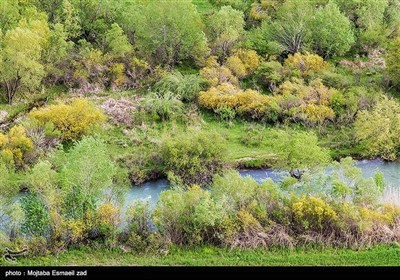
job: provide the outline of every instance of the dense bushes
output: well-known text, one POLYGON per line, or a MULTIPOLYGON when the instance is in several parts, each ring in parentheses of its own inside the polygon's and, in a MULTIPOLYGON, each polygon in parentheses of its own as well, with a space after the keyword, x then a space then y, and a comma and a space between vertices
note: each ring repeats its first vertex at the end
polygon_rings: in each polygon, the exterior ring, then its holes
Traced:
MULTIPOLYGON (((374 194, 372 200, 361 202, 357 200, 350 202, 345 199, 340 203, 332 198, 331 187, 335 180, 326 174, 323 180, 316 180, 317 175, 305 178, 295 183, 295 188, 291 190, 283 190, 275 183, 269 180, 260 185, 250 178, 242 178, 237 173, 232 171, 216 177, 210 190, 202 190, 197 185, 185 190, 178 188, 168 190, 162 194, 155 210, 154 218, 160 232, 167 240, 176 244, 208 244, 225 245, 244 248, 275 245, 288 246, 299 244, 319 243, 340 246, 369 246, 378 242, 392 242, 398 239, 399 209, 392 206, 380 207, 378 203, 379 192, 374 194), (324 180, 329 187, 322 189, 316 186, 324 180), (300 189, 314 189, 306 194, 296 191, 300 189), (374 228, 377 232, 373 233, 374 228)), ((344 185, 352 189, 352 174, 360 170, 353 167, 353 162, 349 158, 338 165, 335 174, 348 181, 344 185), (344 170, 344 174, 339 171, 344 170)), ((370 181, 371 188, 380 188, 370 181)))

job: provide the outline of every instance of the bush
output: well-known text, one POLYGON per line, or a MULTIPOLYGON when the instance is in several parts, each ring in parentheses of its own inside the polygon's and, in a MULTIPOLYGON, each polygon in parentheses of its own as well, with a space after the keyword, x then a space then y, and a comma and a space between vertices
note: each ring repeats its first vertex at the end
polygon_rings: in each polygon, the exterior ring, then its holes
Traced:
POLYGON ((190 185, 194 183, 203 184, 210 182, 214 174, 218 173, 221 169, 224 163, 225 153, 225 149, 222 138, 217 132, 188 131, 188 132, 175 135, 167 138, 163 141, 161 154, 162 154, 164 170, 165 174, 171 172, 182 179, 185 184, 190 185))
POLYGON ((12 127, 7 135, 0 133, 0 160, 4 162, 7 166, 20 168, 24 166, 24 159, 27 154, 33 150, 33 143, 31 139, 26 136, 26 131, 24 127, 19 125, 12 127))
POLYGON ((211 241, 214 239, 213 232, 214 228, 218 225, 222 217, 221 215, 222 211, 221 207, 213 201, 208 191, 201 189, 199 186, 195 185, 185 191, 179 188, 166 191, 161 194, 154 213, 154 220, 158 228, 165 237, 176 244, 188 244, 193 245, 211 241))
POLYGON ((98 207, 96 215, 97 217, 96 221, 96 225, 100 235, 104 237, 107 243, 111 247, 115 247, 117 242, 118 230, 118 226, 120 222, 120 210, 109 202, 103 204, 98 207))
POLYGON ((169 73, 162 78, 159 82, 155 84, 154 89, 158 92, 165 93, 170 92, 178 96, 183 101, 195 101, 199 93, 202 89, 202 85, 203 81, 198 75, 184 75, 177 71, 175 72, 169 73))
POLYGON ((238 79, 233 74, 231 70, 227 67, 223 65, 221 66, 218 62, 216 56, 212 56, 208 58, 206 62, 205 67, 200 70, 200 75, 202 79, 212 86, 216 86, 223 83, 229 83, 234 85, 238 85, 239 83, 238 79))
POLYGON ((238 114, 256 119, 262 118, 269 112, 268 108, 271 103, 271 99, 269 96, 263 95, 254 90, 249 90, 243 91, 230 84, 225 83, 216 87, 212 87, 207 91, 201 91, 199 98, 199 103, 206 108, 210 109, 219 110, 224 107, 235 110, 238 114))
POLYGON ((180 97, 173 93, 168 91, 169 92, 162 93, 156 92, 158 93, 151 93, 147 96, 145 98, 142 102, 142 106, 150 113, 159 117, 163 121, 171 119, 178 116, 182 114, 183 108, 183 104, 180 100, 180 97))
POLYGON ((101 107, 105 113, 107 115, 110 117, 113 124, 116 125, 122 124, 129 127, 131 126, 133 121, 132 117, 132 113, 136 110, 136 104, 130 100, 125 98, 117 99, 110 98, 105 102, 103 103, 101 107))
POLYGON ((292 206, 292 210, 294 215, 294 222, 303 230, 308 230, 320 232, 331 230, 335 225, 338 218, 336 213, 328 203, 321 198, 317 197, 311 197, 304 196, 294 202, 292 206))
POLYGON ((258 55, 254 50, 247 50, 239 49, 236 53, 228 58, 226 62, 226 66, 239 78, 243 78, 253 73, 259 67, 261 58, 258 55))
POLYGON ((45 108, 34 111, 29 114, 30 117, 36 119, 44 125, 49 122, 53 123, 56 129, 61 132, 61 141, 72 140, 77 140, 90 131, 94 126, 102 123, 105 118, 101 111, 88 101, 84 99, 75 99, 69 104, 61 103, 57 105, 52 105, 45 108))
POLYGON ((399 156, 400 140, 397 136, 400 132, 400 105, 394 100, 389 99, 384 96, 381 99, 371 111, 364 110, 359 112, 355 125, 356 138, 365 146, 365 155, 373 157, 381 157, 388 160, 394 160, 399 156))
POLYGON ((31 236, 47 236, 49 232, 50 226, 49 214, 47 209, 45 205, 38 196, 34 195, 26 195, 21 200, 21 205, 25 215, 25 219, 22 225, 23 232, 31 236))
POLYGON ((289 68, 292 72, 293 71, 297 72, 302 78, 308 78, 314 74, 321 72, 328 69, 328 64, 324 61, 322 57, 314 54, 311 54, 308 52, 303 53, 305 54, 297 53, 288 56, 284 63, 284 66, 289 68))
POLYGON ((309 132, 297 132, 281 130, 271 130, 268 134, 268 138, 266 143, 270 146, 272 152, 275 156, 272 162, 272 167, 288 170, 293 177, 300 178, 307 169, 315 170, 324 166, 330 162, 329 150, 319 147, 317 135, 309 132))

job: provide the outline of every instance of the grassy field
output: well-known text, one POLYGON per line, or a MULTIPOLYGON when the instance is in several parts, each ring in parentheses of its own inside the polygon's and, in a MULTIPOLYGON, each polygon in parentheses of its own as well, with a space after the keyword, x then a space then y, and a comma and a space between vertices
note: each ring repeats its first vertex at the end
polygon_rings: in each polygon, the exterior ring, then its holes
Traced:
POLYGON ((43 257, 29 258, 20 259, 15 265, 20 266, 73 266, 77 265, 88 266, 400 266, 400 246, 396 245, 390 246, 379 246, 369 249, 358 251, 343 249, 325 249, 321 250, 313 249, 297 249, 291 250, 283 249, 263 250, 259 249, 242 251, 238 250, 233 250, 211 247, 204 247, 193 249, 174 248, 170 250, 169 254, 165 256, 157 255, 139 255, 132 253, 124 253, 119 250, 111 251, 97 250, 87 247, 83 247, 79 249, 74 249, 62 254, 43 257))

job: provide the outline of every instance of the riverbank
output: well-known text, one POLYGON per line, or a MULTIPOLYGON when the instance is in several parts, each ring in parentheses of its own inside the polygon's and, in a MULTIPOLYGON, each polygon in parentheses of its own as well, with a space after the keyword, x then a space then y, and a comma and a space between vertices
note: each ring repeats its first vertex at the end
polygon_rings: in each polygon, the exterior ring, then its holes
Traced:
POLYGON ((234 266, 396 266, 400 265, 400 245, 394 245, 388 246, 384 245, 380 245, 369 249, 357 251, 348 249, 318 249, 296 248, 297 249, 244 250, 210 247, 200 247, 193 249, 175 247, 171 249, 167 255, 155 254, 139 254, 128 252, 124 252, 119 249, 113 251, 98 249, 94 249, 86 246, 78 249, 72 249, 65 253, 43 257, 25 258, 18 260, 15 266, 120 266, 234 266))

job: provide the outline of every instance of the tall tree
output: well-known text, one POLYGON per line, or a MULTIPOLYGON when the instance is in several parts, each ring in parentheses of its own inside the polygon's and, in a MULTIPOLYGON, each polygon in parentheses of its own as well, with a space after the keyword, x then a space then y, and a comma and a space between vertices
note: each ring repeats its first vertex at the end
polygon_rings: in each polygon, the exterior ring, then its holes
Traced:
POLYGON ((304 44, 310 40, 310 30, 309 25, 315 8, 312 6, 308 0, 287 0, 277 11, 276 20, 272 21, 269 35, 271 39, 277 41, 280 45, 283 51, 290 53, 295 53, 303 50, 304 44))
POLYGON ((244 32, 244 25, 245 25, 243 12, 234 9, 230 6, 223 6, 218 12, 211 16, 208 22, 209 35, 212 45, 212 50, 214 54, 225 57, 229 55, 229 52, 232 47, 240 38, 244 32))
POLYGON ((108 46, 109 51, 114 55, 119 57, 123 57, 124 56, 132 51, 132 46, 129 41, 127 37, 121 27, 116 23, 112 24, 111 29, 107 31, 106 36, 106 42, 108 46))
POLYGON ((47 43, 50 32, 47 23, 44 18, 40 18, 40 14, 32 12, 32 18, 39 18, 37 19, 24 19, 20 21, 17 27, 11 30, 7 31, 3 37, 1 44, 2 45, 0 65, 0 84, 6 94, 6 98, 9 104, 12 104, 15 96, 21 89, 31 90, 37 87, 46 73, 41 62, 41 57, 44 45, 47 43))
POLYGON ((202 30, 203 26, 201 18, 195 6, 191 2, 187 1, 171 0, 173 1, 152 1, 141 9, 136 16, 137 21, 136 30, 137 44, 141 52, 145 54, 154 63, 158 63, 171 66, 177 64, 182 60, 191 58, 198 59, 203 58, 206 47, 206 39, 202 30))
POLYGON ((323 8, 320 8, 315 15, 315 17, 312 21, 312 35, 314 48, 322 56, 326 57, 345 54, 351 47, 354 44, 355 40, 350 20, 342 14, 336 4, 332 2, 327 5, 323 8))

